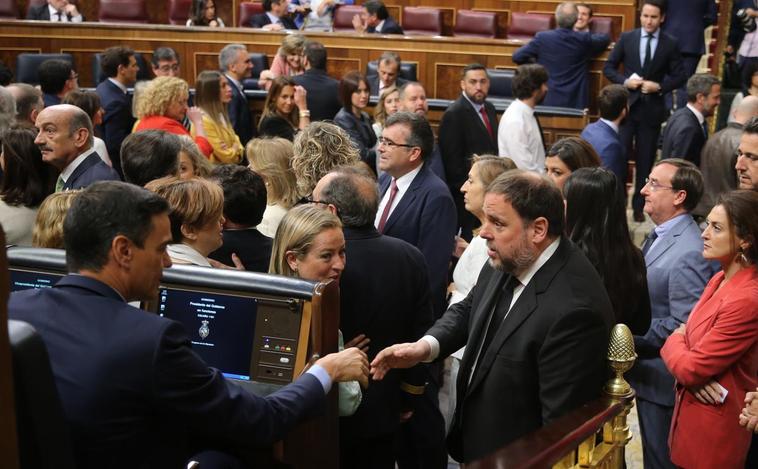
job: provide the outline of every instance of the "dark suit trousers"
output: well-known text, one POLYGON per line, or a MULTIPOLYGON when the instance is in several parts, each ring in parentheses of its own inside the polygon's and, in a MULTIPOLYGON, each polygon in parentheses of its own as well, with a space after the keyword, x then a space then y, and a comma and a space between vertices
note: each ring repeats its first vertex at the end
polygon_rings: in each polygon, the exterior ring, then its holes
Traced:
POLYGON ((356 432, 346 432, 340 431, 340 469, 355 469, 359 468, 372 469, 395 469, 395 460, 393 447, 395 438, 395 434, 391 433, 368 438, 357 435, 356 432))
POLYGON ((433 376, 426 385, 424 396, 416 402, 413 416, 408 421, 401 425, 396 441, 397 461, 399 469, 446 469, 448 458, 445 443, 445 423, 439 408, 438 393, 440 389, 433 376))
POLYGON ((634 192, 632 202, 632 206, 635 212, 641 212, 644 205, 644 199, 639 192, 645 184, 645 179, 649 176, 656 154, 661 127, 660 123, 655 120, 651 121, 647 113, 642 112, 642 103, 637 101, 632 108, 629 116, 620 128, 620 136, 622 143, 627 150, 627 155, 634 155, 636 172, 634 192))
POLYGON ((643 451, 644 465, 645 469, 676 469, 671 461, 668 443, 668 439, 673 411, 673 407, 663 406, 637 397, 638 413, 643 446, 643 451))

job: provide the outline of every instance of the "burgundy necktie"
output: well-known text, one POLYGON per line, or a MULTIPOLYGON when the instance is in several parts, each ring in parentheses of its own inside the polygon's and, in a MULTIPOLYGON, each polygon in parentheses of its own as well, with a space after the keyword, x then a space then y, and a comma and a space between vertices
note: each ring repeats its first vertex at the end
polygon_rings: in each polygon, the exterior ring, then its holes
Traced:
POLYGON ((490 136, 493 136, 493 130, 484 105, 483 104, 480 108, 480 113, 482 117, 483 122, 490 136))
POLYGON ((383 233, 385 225, 387 220, 393 203, 398 191, 398 188, 396 183, 396 179, 393 178, 391 183, 389 199, 383 211, 379 222, 378 229, 379 233, 383 233))

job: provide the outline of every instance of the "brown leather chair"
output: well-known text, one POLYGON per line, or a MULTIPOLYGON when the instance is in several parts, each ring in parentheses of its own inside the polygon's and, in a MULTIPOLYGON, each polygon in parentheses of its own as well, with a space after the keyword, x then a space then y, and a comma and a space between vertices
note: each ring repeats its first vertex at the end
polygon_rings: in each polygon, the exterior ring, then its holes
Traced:
POLYGON ((362 8, 360 5, 338 5, 333 14, 333 31, 350 32, 354 31, 352 20, 355 15, 360 15, 362 8))
POLYGON ((613 27, 613 22, 612 18, 608 17, 600 16, 593 16, 589 24, 590 32, 596 34, 607 34, 611 39, 613 41, 617 40, 617 37, 615 37, 613 27))
POLYGON ((439 9, 426 7, 403 7, 403 13, 402 26, 403 30, 406 35, 442 35, 443 25, 442 13, 439 9))
POLYGON ((146 6, 145 0, 100 0, 99 7, 99 22, 142 24, 149 23, 149 17, 146 6))
POLYGON ((239 4, 238 19, 238 27, 250 27, 250 21, 252 17, 258 14, 264 13, 263 6, 261 2, 242 2, 239 4))
POLYGON ((511 15, 511 19, 507 34, 507 38, 527 41, 534 37, 537 32, 553 29, 555 22, 554 15, 550 14, 514 12, 511 15))
POLYGON ((172 25, 185 25, 191 14, 192 0, 168 0, 168 23, 172 25))
POLYGON ((497 20, 495 12, 487 12, 468 10, 457 10, 456 22, 453 35, 459 37, 495 38, 497 33, 497 20))
POLYGON ((18 19, 18 9, 16 0, 0 0, 0 19, 18 19))

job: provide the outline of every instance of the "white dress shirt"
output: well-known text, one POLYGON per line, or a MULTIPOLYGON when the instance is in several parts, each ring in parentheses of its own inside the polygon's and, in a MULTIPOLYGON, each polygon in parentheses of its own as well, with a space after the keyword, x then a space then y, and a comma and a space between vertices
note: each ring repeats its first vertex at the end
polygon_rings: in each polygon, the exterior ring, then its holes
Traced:
POLYGON ((50 21, 55 22, 65 22, 80 23, 83 21, 83 17, 81 13, 75 16, 71 15, 70 20, 68 15, 65 11, 61 11, 60 19, 57 18, 58 10, 53 7, 48 3, 48 8, 50 15, 50 21))
POLYGON ((527 170, 544 173, 545 157, 545 150, 543 146, 540 130, 534 115, 534 109, 520 100, 515 100, 508 107, 502 117, 498 126, 498 147, 500 156, 511 158, 519 169, 527 170))
MULTIPOLYGON (((423 163, 413 170, 398 178, 396 180, 398 191, 394 199, 387 217, 387 221, 391 217, 392 213, 399 203, 403 196, 407 191, 413 180, 420 171, 423 166, 423 163)), ((380 202, 375 219, 375 227, 378 227, 382 215, 391 195, 391 184, 386 191, 380 202)))
POLYGON ((68 181, 72 174, 79 165, 91 154, 95 152, 95 148, 93 147, 78 156, 70 163, 64 168, 59 177, 61 178, 64 183, 68 181))

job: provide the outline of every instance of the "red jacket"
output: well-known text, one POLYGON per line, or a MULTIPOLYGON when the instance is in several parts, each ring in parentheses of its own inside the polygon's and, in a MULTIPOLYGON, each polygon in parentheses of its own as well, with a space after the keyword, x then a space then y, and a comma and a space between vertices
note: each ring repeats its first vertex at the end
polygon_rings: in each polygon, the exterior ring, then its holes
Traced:
MULTIPOLYGON (((181 123, 171 118, 159 115, 145 117, 139 120, 135 128, 135 132, 143 130, 162 130, 173 134, 191 136, 181 123)), ((206 157, 210 157, 213 151, 212 147, 207 139, 201 136, 193 137, 200 150, 206 157)))
POLYGON ((676 380, 676 400, 669 439, 672 463, 685 468, 742 468, 751 442, 751 433, 739 426, 738 417, 743 407, 746 393, 755 389, 758 382, 758 270, 753 266, 737 272, 729 282, 719 289, 724 276, 723 270, 712 278, 690 315, 686 328, 686 334, 671 334, 659 353, 676 380), (705 384, 712 379, 718 381, 728 392, 725 402, 717 406, 701 404, 687 388, 705 384))

